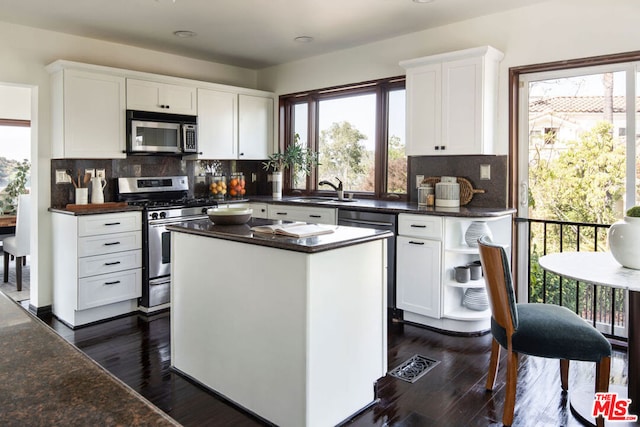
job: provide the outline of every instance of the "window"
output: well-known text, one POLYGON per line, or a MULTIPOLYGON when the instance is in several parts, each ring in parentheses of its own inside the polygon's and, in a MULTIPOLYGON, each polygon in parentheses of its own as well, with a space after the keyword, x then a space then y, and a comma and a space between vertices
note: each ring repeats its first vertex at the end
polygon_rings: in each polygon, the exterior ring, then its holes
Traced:
POLYGON ((304 171, 293 171, 285 180, 285 190, 299 190, 309 192, 333 191, 331 187, 317 184, 326 180, 337 186, 340 179, 345 191, 373 197, 383 197, 392 193, 406 198, 407 186, 407 158, 405 152, 405 84, 404 77, 376 81, 282 96, 281 101, 284 119, 284 146, 297 142, 318 153, 319 165, 308 177, 304 171))

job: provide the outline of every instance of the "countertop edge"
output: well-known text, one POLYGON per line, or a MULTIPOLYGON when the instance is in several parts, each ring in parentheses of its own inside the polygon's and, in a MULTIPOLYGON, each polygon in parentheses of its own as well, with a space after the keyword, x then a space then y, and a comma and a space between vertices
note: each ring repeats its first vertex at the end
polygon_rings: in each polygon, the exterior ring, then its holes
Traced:
POLYGON ((142 211, 144 208, 137 206, 126 206, 128 207, 106 208, 100 208, 88 209, 80 211, 76 211, 70 210, 63 208, 57 208, 49 207, 48 211, 52 213, 56 213, 75 216, 91 215, 98 214, 116 213, 136 211, 142 211))
POLYGON ((388 238, 393 237, 393 233, 388 231, 376 230, 375 234, 348 239, 338 242, 330 242, 325 244, 310 246, 292 242, 294 240, 299 240, 283 236, 267 235, 257 239, 252 236, 245 236, 229 234, 204 230, 198 230, 178 225, 168 225, 167 230, 206 237, 268 247, 279 249, 312 254, 341 248, 388 238))

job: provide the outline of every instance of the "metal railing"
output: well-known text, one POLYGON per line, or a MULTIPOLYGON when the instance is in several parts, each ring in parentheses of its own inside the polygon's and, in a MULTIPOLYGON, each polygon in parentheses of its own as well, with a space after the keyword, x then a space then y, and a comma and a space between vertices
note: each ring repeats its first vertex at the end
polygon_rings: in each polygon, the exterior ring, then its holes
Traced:
POLYGON ((528 230, 528 290, 529 302, 557 304, 568 308, 590 322, 606 336, 622 343, 627 340, 627 294, 626 290, 594 285, 565 278, 543 270, 538 263, 538 258, 546 254, 567 251, 607 251, 607 231, 610 225, 535 219, 517 218, 518 223, 526 222, 528 230))

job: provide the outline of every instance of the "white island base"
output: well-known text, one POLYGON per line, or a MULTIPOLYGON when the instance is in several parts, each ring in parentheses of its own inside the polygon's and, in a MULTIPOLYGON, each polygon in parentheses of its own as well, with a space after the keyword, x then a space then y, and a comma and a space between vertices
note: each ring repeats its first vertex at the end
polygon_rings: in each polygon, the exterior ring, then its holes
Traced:
POLYGON ((171 356, 173 367, 248 410, 279 426, 333 426, 350 417, 374 401, 374 384, 387 372, 386 300, 386 238, 314 253, 299 252, 179 232, 172 232, 171 356))

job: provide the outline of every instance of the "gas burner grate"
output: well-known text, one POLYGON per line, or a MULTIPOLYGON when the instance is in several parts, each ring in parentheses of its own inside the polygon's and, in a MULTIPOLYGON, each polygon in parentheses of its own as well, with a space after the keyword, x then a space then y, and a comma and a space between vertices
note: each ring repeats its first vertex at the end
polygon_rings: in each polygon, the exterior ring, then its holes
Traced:
POLYGON ((408 382, 413 383, 415 382, 433 368, 440 362, 436 360, 419 355, 415 355, 390 371, 389 375, 408 382))

